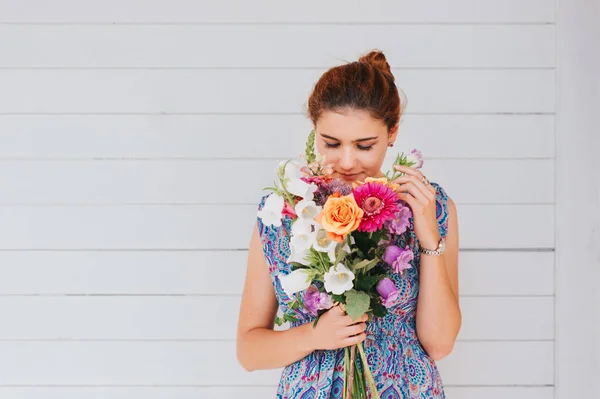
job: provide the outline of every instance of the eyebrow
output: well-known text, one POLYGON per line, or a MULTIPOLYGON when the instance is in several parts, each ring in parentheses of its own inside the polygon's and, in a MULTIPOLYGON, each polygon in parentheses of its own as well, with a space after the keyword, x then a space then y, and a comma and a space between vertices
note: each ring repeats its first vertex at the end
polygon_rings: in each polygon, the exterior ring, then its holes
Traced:
MULTIPOLYGON (((362 142, 379 138, 376 136, 373 137, 363 138, 353 141, 356 142, 362 142)), ((319 133, 322 137, 338 141, 340 141, 340 140, 336 138, 323 133, 319 133)))

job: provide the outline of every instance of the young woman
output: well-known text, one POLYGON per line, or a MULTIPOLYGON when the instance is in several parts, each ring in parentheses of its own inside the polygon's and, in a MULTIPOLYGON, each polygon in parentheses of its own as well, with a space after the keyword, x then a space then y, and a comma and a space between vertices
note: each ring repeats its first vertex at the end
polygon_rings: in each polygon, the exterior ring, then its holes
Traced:
MULTIPOLYGON (((461 325, 461 313, 458 300, 458 225, 455 205, 440 185, 429 181, 419 170, 399 167, 406 175, 395 180, 400 186, 397 190, 399 197, 409 205, 413 213, 413 227, 400 246, 411 245, 414 253, 413 265, 401 275, 390 270, 389 275, 401 293, 398 301, 384 318, 375 317, 368 324, 366 315, 354 323, 338 305, 324 313, 314 329, 310 318, 292 323, 287 331, 274 331, 274 320, 278 307, 286 308, 290 300, 282 289, 278 276, 289 274, 292 270, 286 260, 290 252, 284 225, 277 227, 265 224, 258 218, 250 243, 246 278, 239 315, 237 353, 240 364, 249 371, 284 367, 277 391, 278 399, 342 398, 343 380, 344 347, 362 342, 381 398, 445 398, 443 384, 435 362, 451 353, 461 325)), ((400 98, 390 67, 383 53, 373 50, 355 62, 335 67, 324 73, 316 84, 308 102, 308 115, 314 125, 318 153, 324 155, 329 163, 334 163, 334 174, 347 182, 383 176, 381 169, 387 150, 396 141, 402 109, 400 98)), ((260 203, 259 210, 264 204, 266 195, 260 203)))

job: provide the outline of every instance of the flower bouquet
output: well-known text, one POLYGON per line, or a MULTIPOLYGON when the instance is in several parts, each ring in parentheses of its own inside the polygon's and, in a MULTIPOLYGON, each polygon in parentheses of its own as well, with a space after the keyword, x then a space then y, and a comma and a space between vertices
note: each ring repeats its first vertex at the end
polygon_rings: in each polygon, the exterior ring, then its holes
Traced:
MULTIPOLYGON (((290 255, 287 261, 292 267, 291 273, 279 276, 281 286, 291 300, 289 309, 293 311, 300 307, 315 316, 314 325, 318 322, 320 316, 333 306, 339 304, 352 319, 356 320, 366 313, 371 321, 374 317, 385 317, 388 307, 392 307, 400 294, 393 281, 387 277, 383 262, 391 266, 394 272, 402 274, 410 265, 413 255, 411 247, 401 248, 393 244, 395 236, 404 233, 410 226, 411 211, 407 204, 398 198, 396 191, 399 185, 392 182, 403 173, 395 170, 379 178, 368 178, 348 184, 333 176, 333 164, 325 164, 323 157, 314 153, 315 130, 309 136, 302 162, 287 160, 279 164, 275 186, 264 189, 272 191, 258 215, 264 223, 281 227, 283 215, 291 217, 290 255)), ((344 377, 344 398, 367 398, 367 386, 372 398, 380 398, 369 367, 362 343, 345 348, 344 377)), ((407 155, 399 154, 393 164, 419 168, 424 164, 419 150, 413 150, 407 155)), ((298 321, 291 313, 285 313, 275 321, 279 325, 287 321, 298 321)))

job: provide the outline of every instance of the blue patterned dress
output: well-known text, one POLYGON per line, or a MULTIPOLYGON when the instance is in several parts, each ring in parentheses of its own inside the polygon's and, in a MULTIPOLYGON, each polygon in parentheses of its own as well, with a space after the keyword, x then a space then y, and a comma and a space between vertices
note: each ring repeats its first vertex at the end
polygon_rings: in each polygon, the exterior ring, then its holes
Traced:
MULTIPOLYGON (((445 398, 442 381, 435 362, 426 354, 416 334, 416 310, 419 287, 419 267, 420 261, 419 244, 415 234, 412 217, 407 232, 396 237, 396 243, 403 248, 408 245, 413 249, 414 255, 411 268, 405 270, 402 276, 395 273, 388 265, 384 264, 389 276, 395 283, 401 294, 395 305, 388 309, 388 314, 384 318, 374 317, 373 321, 367 324, 367 336, 363 344, 373 376, 382 399, 404 399, 408 398, 431 399, 445 398)), ((283 368, 277 391, 276 399, 342 399, 343 382, 344 349, 316 350, 304 358, 283 368)), ((281 228, 263 224, 259 216, 257 222, 264 253, 278 302, 282 310, 287 312, 292 299, 287 296, 281 286, 278 276, 291 273, 291 266, 285 262, 290 255, 289 238, 291 219, 285 215, 281 228)), ((447 194, 440 185, 431 182, 436 189, 437 217, 440 234, 445 237, 447 231, 447 194)), ((290 327, 313 321, 316 317, 299 309, 294 313, 299 322, 290 323, 290 327)), ((261 210, 267 196, 264 196, 258 206, 261 210)))

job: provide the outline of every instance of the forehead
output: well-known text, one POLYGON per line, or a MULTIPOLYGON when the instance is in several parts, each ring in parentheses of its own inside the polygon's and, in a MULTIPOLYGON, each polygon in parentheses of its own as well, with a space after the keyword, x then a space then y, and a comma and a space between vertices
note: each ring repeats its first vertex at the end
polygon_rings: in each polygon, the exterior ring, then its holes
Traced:
POLYGON ((377 136, 383 135, 387 134, 387 127, 383 122, 372 117, 367 111, 350 109, 345 109, 339 112, 327 111, 323 112, 316 124, 316 134, 323 134, 334 137, 340 140, 354 140, 359 138, 377 136))

